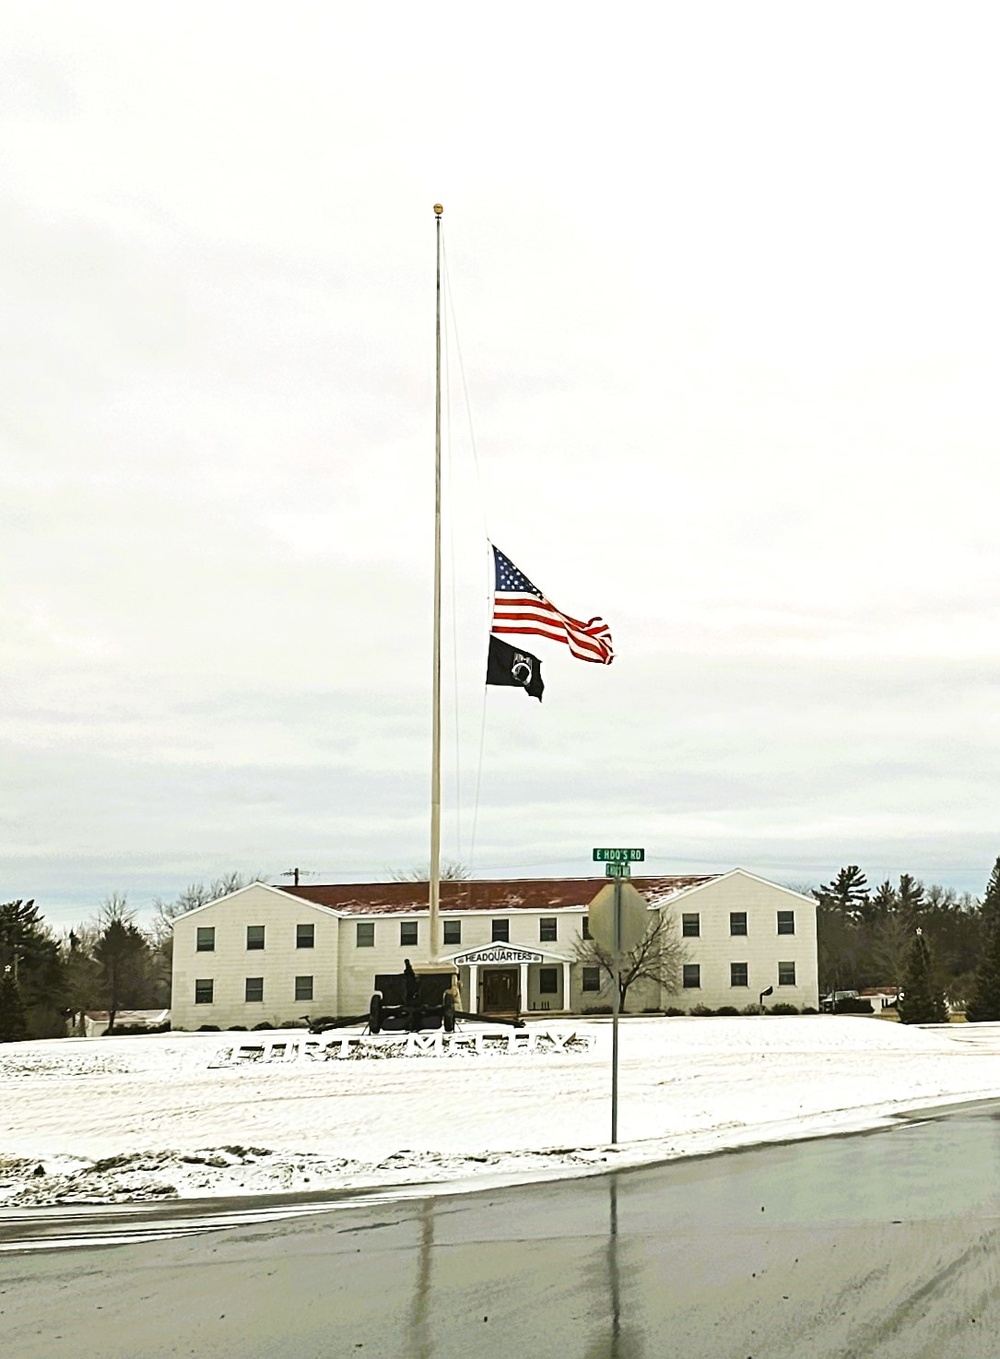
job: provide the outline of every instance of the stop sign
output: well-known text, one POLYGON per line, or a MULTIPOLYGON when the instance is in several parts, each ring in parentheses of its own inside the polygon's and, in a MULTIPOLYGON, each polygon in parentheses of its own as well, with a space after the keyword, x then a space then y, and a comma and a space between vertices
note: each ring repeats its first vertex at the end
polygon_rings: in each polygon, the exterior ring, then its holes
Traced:
POLYGON ((638 890, 626 881, 620 880, 615 883, 610 883, 599 891, 589 906, 589 930, 592 938, 606 949, 613 952, 615 940, 614 907, 616 891, 620 894, 621 931, 620 936, 622 953, 626 953, 637 945, 645 935, 652 921, 648 902, 638 890))

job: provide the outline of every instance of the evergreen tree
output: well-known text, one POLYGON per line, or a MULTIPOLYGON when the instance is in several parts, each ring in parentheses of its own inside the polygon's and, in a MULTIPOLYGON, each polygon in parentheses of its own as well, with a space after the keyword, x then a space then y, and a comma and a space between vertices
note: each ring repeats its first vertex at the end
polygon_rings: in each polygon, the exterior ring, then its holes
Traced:
POLYGON ((881 918, 896 911, 898 906, 898 897, 888 878, 879 884, 870 900, 870 914, 872 918, 881 918))
POLYGON ((97 923, 99 931, 94 946, 93 955, 99 969, 104 997, 109 1014, 108 1033, 113 1032, 116 1013, 121 1008, 143 1006, 150 989, 151 954, 149 942, 134 922, 134 914, 128 906, 125 895, 113 894, 101 905, 97 923))
POLYGON ((814 890, 813 894, 822 905, 837 907, 848 919, 856 920, 860 917, 864 905, 869 901, 869 891, 866 876, 857 865, 849 865, 840 869, 836 877, 831 883, 814 890))
POLYGON ((974 973, 972 995, 966 1010, 967 1022, 978 1022, 1000 1020, 1000 856, 994 866, 980 910, 984 934, 981 952, 974 973))
POLYGON ((906 915, 911 918, 924 909, 925 905, 925 891, 924 884, 909 874, 901 873, 897 895, 899 909, 906 915))
POLYGON ((989 925, 1000 924, 1000 856, 996 861, 983 899, 980 908, 981 915, 989 925))
POLYGON ((942 1023, 947 1021, 948 1015, 944 994, 936 978, 929 950, 922 931, 918 928, 915 934, 907 960, 903 981, 903 993, 898 1005, 899 1018, 902 1023, 942 1023))
POLYGON ((86 1011, 104 1009, 104 988, 100 965, 93 956, 97 938, 97 926, 85 922, 70 930, 62 945, 62 954, 64 974, 64 1003, 76 1026, 74 1032, 82 1033, 84 1029, 83 1017, 86 1011))
POLYGON ((821 900, 817 907, 817 936, 819 983, 822 992, 856 987, 860 968, 861 946, 858 925, 835 906, 824 904, 821 900))
POLYGON ((44 954, 48 939, 40 914, 33 900, 25 901, 19 899, 0 904, 0 967, 10 967, 16 980, 20 979, 19 975, 22 967, 33 965, 44 954))
POLYGON ((60 1036, 65 1033, 62 992, 63 970, 58 944, 45 925, 34 902, 18 899, 0 904, 0 972, 10 969, 24 1011, 28 1037, 60 1036))
POLYGON ((18 987, 11 968, 0 973, 0 1042, 20 1041, 27 1037, 27 1027, 25 1011, 18 987))

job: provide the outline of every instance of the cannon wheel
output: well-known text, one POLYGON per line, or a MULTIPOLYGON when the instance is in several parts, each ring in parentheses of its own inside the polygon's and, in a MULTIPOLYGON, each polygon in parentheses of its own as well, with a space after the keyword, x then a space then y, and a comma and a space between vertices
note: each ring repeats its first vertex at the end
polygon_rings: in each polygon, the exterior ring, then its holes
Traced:
POLYGON ((370 1002, 368 1023, 370 1032, 374 1035, 379 1034, 381 1030, 382 1008, 382 996, 381 992, 375 992, 372 996, 370 1002))
POLYGON ((448 1033, 454 1032, 455 1026, 455 1003, 454 996, 447 992, 443 995, 442 1002, 442 1022, 444 1031, 448 1033))

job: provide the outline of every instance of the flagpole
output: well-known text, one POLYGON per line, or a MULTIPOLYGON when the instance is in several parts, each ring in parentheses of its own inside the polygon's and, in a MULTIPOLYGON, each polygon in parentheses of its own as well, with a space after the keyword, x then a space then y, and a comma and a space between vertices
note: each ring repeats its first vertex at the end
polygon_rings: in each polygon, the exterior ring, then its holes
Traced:
POLYGON ((429 961, 433 964, 438 962, 440 951, 439 903, 440 898, 441 706, 441 352, 441 221, 443 206, 438 203, 434 205, 436 228, 436 375, 435 398, 435 525, 434 548, 433 687, 431 811, 431 831, 429 883, 429 961))

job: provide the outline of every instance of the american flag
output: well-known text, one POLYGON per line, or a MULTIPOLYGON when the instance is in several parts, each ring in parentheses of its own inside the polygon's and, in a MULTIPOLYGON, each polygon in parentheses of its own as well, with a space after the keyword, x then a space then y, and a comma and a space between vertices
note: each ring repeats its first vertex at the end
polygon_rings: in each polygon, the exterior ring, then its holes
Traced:
POLYGON ((599 617, 583 622, 561 612, 544 597, 540 590, 494 545, 495 573, 495 587, 492 632, 496 634, 534 634, 567 644, 572 654, 582 660, 610 665, 614 657, 611 634, 607 624, 599 617))

